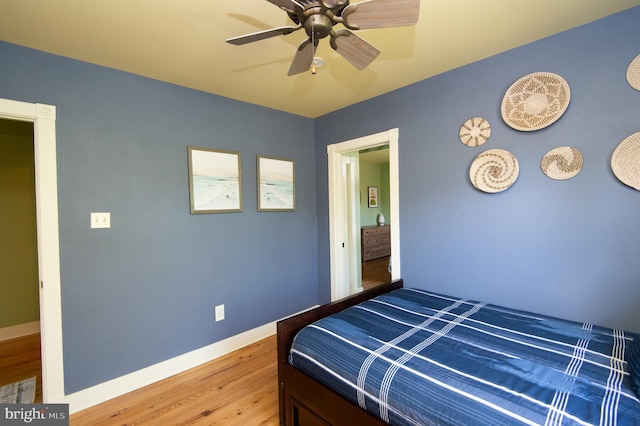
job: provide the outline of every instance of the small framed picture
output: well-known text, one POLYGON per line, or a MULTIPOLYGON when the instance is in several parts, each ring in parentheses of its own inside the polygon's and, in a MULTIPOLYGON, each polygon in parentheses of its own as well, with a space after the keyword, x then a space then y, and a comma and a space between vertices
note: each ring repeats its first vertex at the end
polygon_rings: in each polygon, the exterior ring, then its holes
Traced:
POLYGON ((257 155, 257 185, 258 211, 295 211, 296 207, 295 180, 295 164, 294 160, 257 155))
POLYGON ((368 186, 368 207, 371 208, 376 208, 379 206, 378 191, 378 187, 374 186, 368 186))
POLYGON ((190 208, 191 214, 207 213, 242 212, 242 187, 241 160, 239 152, 218 150, 204 148, 188 147, 189 182, 190 198, 190 208))

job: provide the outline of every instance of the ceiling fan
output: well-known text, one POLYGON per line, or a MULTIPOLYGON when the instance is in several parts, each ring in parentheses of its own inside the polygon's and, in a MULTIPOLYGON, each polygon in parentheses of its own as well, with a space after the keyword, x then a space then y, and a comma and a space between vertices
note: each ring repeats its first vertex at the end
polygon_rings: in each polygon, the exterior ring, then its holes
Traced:
POLYGON ((355 30, 407 26, 414 25, 418 20, 420 0, 367 0, 351 4, 349 0, 267 0, 287 13, 296 26, 284 26, 227 39, 227 42, 236 45, 241 45, 276 36, 290 34, 302 28, 306 31, 308 38, 299 45, 288 72, 289 76, 305 72, 312 66, 314 55, 320 39, 330 36, 330 46, 344 58, 360 70, 365 68, 381 53, 378 49, 349 30, 355 30), (332 29, 337 24, 342 24, 345 28, 337 30, 332 29))

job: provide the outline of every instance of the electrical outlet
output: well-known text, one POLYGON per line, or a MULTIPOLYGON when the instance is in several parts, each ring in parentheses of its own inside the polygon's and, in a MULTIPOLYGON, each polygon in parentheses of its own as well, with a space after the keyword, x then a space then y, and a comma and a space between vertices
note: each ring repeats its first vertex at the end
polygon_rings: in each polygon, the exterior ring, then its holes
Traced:
POLYGON ((220 305, 217 305, 215 308, 215 321, 217 322, 225 319, 225 317, 224 304, 220 305))

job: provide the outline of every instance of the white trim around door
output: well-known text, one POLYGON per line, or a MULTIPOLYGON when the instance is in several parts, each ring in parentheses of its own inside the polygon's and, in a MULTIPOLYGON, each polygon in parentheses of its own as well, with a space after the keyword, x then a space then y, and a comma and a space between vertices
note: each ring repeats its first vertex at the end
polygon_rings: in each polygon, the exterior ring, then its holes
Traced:
POLYGON ((392 280, 401 278, 400 263, 399 187, 399 153, 398 148, 399 130, 395 128, 372 135, 327 146, 328 160, 330 255, 331 283, 331 300, 334 301, 354 293, 354 286, 351 282, 354 268, 352 252, 356 243, 352 233, 353 223, 357 223, 357 219, 349 215, 348 205, 345 201, 349 193, 343 172, 343 156, 349 153, 389 144, 390 203, 391 257, 392 280))
POLYGON ((62 326, 58 214, 56 143, 56 106, 21 102, 0 98, 0 118, 34 123, 34 145, 35 165, 38 266, 40 285, 40 309, 43 399, 43 403, 65 403, 62 340, 62 326))

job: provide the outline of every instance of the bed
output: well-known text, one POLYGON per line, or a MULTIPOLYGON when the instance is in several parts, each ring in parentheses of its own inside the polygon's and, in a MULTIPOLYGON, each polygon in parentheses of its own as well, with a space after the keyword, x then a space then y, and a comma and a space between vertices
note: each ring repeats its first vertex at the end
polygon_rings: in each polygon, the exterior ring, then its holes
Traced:
POLYGON ((640 425, 640 338, 633 333, 569 321, 411 288, 404 288, 402 279, 278 322, 278 372, 280 399, 280 423, 287 426, 328 425, 599 425, 640 425))

